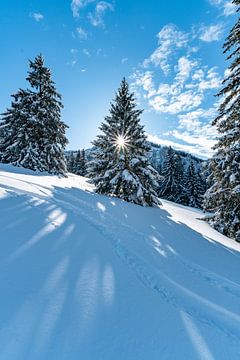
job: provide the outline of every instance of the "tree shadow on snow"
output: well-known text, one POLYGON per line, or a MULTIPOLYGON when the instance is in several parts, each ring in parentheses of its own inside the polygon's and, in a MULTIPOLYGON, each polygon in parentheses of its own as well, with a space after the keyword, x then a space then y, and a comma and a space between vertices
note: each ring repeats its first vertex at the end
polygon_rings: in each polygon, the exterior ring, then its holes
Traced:
MULTIPOLYGON (((212 319, 213 326, 218 326, 218 316, 232 317, 238 323, 237 301, 240 295, 238 276, 239 272, 239 254, 233 250, 227 251, 222 245, 208 239, 184 224, 176 223, 168 212, 160 208, 143 208, 112 197, 103 196, 76 188, 53 187, 51 197, 30 192, 17 196, 7 196, 0 201, 0 277, 1 291, 0 306, 2 310, 0 314, 0 359, 79 359, 112 359, 119 350, 118 359, 158 359, 160 350, 164 348, 159 339, 168 347, 168 355, 172 353, 170 337, 160 325, 165 312, 161 310, 170 304, 176 311, 166 316, 171 329, 176 328, 180 335, 182 355, 198 358, 201 344, 206 354, 220 358, 221 350, 218 346, 218 337, 213 338, 210 351, 201 329, 205 320, 204 314, 212 319), (142 331, 135 331, 141 327, 144 320, 152 325, 142 331), (131 338, 135 340, 124 350, 124 344, 128 344, 131 338), (146 310, 146 299, 152 302, 146 310), (136 278, 142 283, 139 287, 135 282, 136 278), (156 345, 151 345, 150 339, 154 339, 156 345), (129 329, 129 322, 134 327, 129 329), (192 350, 188 349, 191 342, 192 350)), ((230 330, 235 334, 236 330, 230 319, 230 330)), ((9 186, 5 186, 6 191, 14 190, 9 186)))

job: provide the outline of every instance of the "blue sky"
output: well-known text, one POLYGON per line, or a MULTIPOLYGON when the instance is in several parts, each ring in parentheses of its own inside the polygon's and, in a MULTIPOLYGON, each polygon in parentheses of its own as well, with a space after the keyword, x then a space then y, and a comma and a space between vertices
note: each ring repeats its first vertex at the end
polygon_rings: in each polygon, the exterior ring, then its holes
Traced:
POLYGON ((171 145, 178 149, 189 151, 199 156, 206 157, 210 155, 216 134, 215 129, 209 125, 215 114, 218 100, 214 95, 218 90, 226 68, 226 64, 221 48, 223 42, 235 20, 235 10, 229 0, 199 0, 195 1, 171 0, 114 0, 101 1, 95 0, 2 0, 0 6, 1 60, 0 77, 2 85, 0 89, 0 108, 2 113, 10 103, 10 95, 20 87, 26 86, 25 78, 28 70, 28 59, 32 59, 41 52, 45 57, 46 65, 50 67, 59 92, 63 95, 64 108, 63 119, 70 127, 68 131, 69 149, 88 147, 99 131, 98 127, 108 112, 110 102, 113 98, 121 80, 125 75, 135 92, 139 106, 145 109, 142 120, 150 139, 160 144, 171 145))

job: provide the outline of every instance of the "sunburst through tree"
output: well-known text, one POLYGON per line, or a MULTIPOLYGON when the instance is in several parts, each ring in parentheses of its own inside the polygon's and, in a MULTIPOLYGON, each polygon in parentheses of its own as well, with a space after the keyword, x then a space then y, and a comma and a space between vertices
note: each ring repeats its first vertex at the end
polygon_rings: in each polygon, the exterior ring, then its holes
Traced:
POLYGON ((96 148, 94 155, 94 159, 90 165, 89 174, 96 187, 96 191, 100 193, 113 195, 134 203, 146 206, 158 205, 160 202, 155 191, 158 186, 159 174, 150 165, 147 158, 147 154, 149 150, 145 133, 143 127, 140 123, 140 117, 142 110, 136 109, 136 104, 134 99, 134 95, 130 93, 128 84, 124 78, 114 100, 110 107, 110 115, 105 117, 105 121, 101 124, 100 129, 102 132, 93 143, 96 148))

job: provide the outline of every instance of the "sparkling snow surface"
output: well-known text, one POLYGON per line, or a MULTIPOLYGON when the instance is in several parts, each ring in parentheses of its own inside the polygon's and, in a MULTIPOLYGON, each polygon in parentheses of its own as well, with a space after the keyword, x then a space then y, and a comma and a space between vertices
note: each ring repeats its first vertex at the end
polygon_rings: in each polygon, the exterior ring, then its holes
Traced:
POLYGON ((68 179, 40 174, 7 165, 0 166, 0 360, 6 360, 62 360, 105 360, 218 359, 240 359, 240 245, 214 231, 203 221, 198 219, 203 216, 201 211, 163 201, 162 208, 143 208, 117 199, 95 194, 85 178, 69 174, 68 179))

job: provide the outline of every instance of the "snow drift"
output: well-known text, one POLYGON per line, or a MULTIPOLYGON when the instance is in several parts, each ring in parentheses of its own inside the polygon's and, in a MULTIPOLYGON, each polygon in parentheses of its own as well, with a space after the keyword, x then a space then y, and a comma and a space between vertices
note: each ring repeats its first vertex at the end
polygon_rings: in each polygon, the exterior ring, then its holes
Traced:
POLYGON ((78 359, 105 360, 120 359, 124 360, 187 359, 240 359, 240 245, 211 229, 203 220, 201 211, 164 201, 160 208, 143 208, 117 199, 95 194, 85 178, 69 174, 68 179, 40 174, 7 165, 0 165, 0 333, 0 360, 35 359, 78 359))

